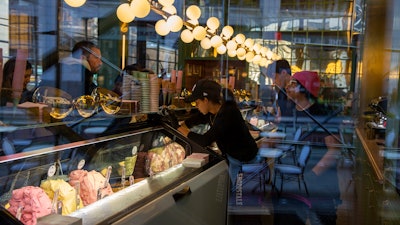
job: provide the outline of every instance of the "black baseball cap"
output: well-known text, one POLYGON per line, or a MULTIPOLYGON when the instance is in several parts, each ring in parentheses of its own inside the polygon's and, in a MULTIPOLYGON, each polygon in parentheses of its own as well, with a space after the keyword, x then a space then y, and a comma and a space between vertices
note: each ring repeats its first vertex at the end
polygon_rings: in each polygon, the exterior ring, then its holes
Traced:
POLYGON ((217 102, 221 100, 221 85, 216 82, 212 80, 203 79, 199 81, 193 86, 192 90, 192 94, 185 98, 185 102, 193 102, 199 99, 207 98, 213 101, 217 102))

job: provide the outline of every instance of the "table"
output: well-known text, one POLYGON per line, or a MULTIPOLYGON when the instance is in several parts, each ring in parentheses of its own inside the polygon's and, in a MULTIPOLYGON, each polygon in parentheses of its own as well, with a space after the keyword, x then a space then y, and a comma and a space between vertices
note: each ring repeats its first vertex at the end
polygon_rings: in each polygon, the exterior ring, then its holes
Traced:
MULTIPOLYGON (((267 161, 268 161, 269 169, 269 174, 270 174, 269 178, 268 183, 272 183, 272 182, 274 175, 274 166, 276 159, 279 159, 284 153, 283 151, 277 148, 274 148, 263 147, 259 148, 259 155, 267 161)), ((273 186, 275 185, 273 184, 272 184, 273 186)))

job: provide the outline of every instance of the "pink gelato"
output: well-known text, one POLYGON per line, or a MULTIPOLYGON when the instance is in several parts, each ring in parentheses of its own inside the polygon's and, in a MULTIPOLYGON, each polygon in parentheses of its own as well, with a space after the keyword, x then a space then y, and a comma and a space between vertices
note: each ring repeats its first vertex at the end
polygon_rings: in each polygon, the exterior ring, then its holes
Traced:
POLYGON ((69 175, 70 181, 69 179, 69 184, 74 187, 77 182, 81 183, 80 184, 80 196, 83 202, 84 207, 85 206, 97 201, 98 199, 98 193, 100 189, 101 199, 109 195, 113 194, 113 192, 110 184, 105 185, 106 178, 100 173, 94 170, 90 171, 82 170, 73 170, 69 175))
POLYGON ((51 200, 41 188, 32 186, 27 186, 22 188, 14 190, 11 198, 9 202, 10 207, 7 209, 15 216, 17 216, 18 208, 22 208, 20 221, 26 225, 35 225, 37 222, 37 218, 45 216, 51 214, 51 200))

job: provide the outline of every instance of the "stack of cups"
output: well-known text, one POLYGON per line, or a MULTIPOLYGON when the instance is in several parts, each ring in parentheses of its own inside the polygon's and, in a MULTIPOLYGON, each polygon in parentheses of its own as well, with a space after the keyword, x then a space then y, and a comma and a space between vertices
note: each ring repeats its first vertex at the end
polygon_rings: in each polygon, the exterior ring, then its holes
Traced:
POLYGON ((156 74, 148 74, 149 79, 150 83, 150 95, 149 93, 150 99, 150 111, 152 112, 156 112, 158 111, 159 101, 159 92, 160 88, 158 78, 156 74))

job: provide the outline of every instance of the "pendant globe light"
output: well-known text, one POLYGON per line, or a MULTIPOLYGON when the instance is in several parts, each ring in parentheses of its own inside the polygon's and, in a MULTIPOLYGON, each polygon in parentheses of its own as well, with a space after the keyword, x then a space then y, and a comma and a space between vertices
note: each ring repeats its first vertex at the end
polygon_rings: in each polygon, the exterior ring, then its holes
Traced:
POLYGON ((188 7, 186 11, 186 16, 190 19, 194 20, 198 20, 199 19, 201 15, 201 11, 199 7, 195 5, 192 5, 188 7))
POLYGON ((177 32, 181 30, 183 25, 183 21, 180 17, 176 15, 171 15, 173 16, 168 17, 167 22, 167 24, 172 32, 177 32))
POLYGON ((167 21, 163 19, 162 19, 158 21, 157 21, 155 25, 155 29, 157 33, 158 34, 162 36, 165 36, 169 34, 170 32, 169 28, 167 24, 167 21))
POLYGON ((133 0, 131 3, 131 7, 134 15, 139 18, 143 18, 147 16, 150 12, 151 9, 150 4, 147 0, 133 0))
POLYGON ((85 5, 86 0, 65 0, 65 3, 70 6, 73 7, 81 7, 84 3, 85 5))
POLYGON ((182 41, 185 43, 191 43, 194 39, 192 31, 188 29, 186 29, 182 31, 180 36, 182 41))
POLYGON ((121 22, 128 23, 132 22, 134 20, 135 16, 129 4, 130 3, 124 3, 119 6, 118 7, 116 13, 118 18, 121 22))

